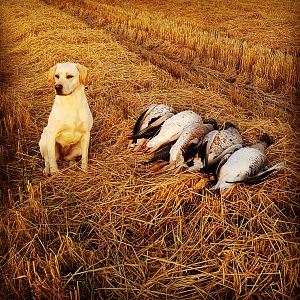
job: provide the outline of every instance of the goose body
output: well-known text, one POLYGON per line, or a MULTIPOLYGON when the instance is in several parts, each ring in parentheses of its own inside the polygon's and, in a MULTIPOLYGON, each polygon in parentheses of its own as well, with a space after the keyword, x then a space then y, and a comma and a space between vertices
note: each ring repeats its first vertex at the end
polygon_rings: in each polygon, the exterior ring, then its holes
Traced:
POLYGON ((165 121, 161 127, 161 128, 157 135, 150 139, 147 144, 147 148, 153 153, 154 151, 158 149, 162 146, 173 141, 177 140, 184 130, 185 128, 194 123, 198 123, 203 124, 201 116, 194 112, 189 110, 186 111, 183 111, 174 115, 165 121))
POLYGON ((203 140, 203 144, 205 144, 204 150, 205 168, 209 168, 218 162, 222 157, 236 148, 242 148, 243 140, 238 129, 232 124, 230 123, 226 125, 225 129, 221 130, 215 130, 208 133, 203 140))
MULTIPOLYGON (((158 167, 169 163, 169 165, 164 167, 161 171, 166 171, 172 168, 183 167, 188 160, 193 160, 198 152, 194 150, 208 132, 214 129, 217 125, 216 121, 212 120, 210 123, 204 124, 198 122, 190 125, 185 128, 177 140, 164 145, 159 149, 154 152, 153 156, 147 163, 157 162, 158 161, 163 161, 166 163, 158 163, 158 167)), ((155 166, 150 169, 155 170, 158 168, 155 166)), ((200 167, 196 168, 200 170, 200 167)))
POLYGON ((173 108, 167 105, 163 104, 152 104, 146 108, 141 114, 137 120, 134 126, 132 131, 132 135, 128 138, 132 140, 130 145, 131 149, 140 145, 144 142, 144 138, 149 138, 155 135, 164 121, 172 116, 177 113, 173 108))
POLYGON ((222 194, 226 195, 226 191, 234 185, 234 184, 242 182, 247 183, 257 183, 262 181, 266 177, 274 172, 279 170, 283 168, 284 164, 283 163, 279 163, 269 168, 265 167, 265 163, 266 157, 265 150, 267 146, 271 143, 267 135, 263 134, 260 141, 256 144, 252 146, 248 147, 244 147, 227 156, 225 155, 221 161, 216 173, 217 173, 218 181, 212 189, 217 190, 219 189, 222 194))
POLYGON ((182 133, 177 140, 170 150, 170 163, 177 162, 175 163, 179 164, 183 163, 185 159, 184 158, 190 148, 191 147, 197 145, 204 136, 206 134, 214 129, 212 124, 211 124, 194 123, 185 128, 182 133))
POLYGON ((190 125, 184 129, 182 133, 177 140, 170 150, 170 156, 169 161, 170 165, 175 165, 175 167, 182 165, 190 159, 194 159, 196 152, 192 150, 202 142, 205 135, 215 129, 216 125, 216 122, 212 123, 205 124, 199 123, 195 123, 190 125))

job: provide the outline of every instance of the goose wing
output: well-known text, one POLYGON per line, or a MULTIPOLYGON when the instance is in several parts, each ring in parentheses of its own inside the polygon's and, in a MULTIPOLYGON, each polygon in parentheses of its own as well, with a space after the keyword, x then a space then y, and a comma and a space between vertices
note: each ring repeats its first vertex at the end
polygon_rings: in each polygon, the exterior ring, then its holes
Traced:
POLYGON ((218 130, 212 130, 204 136, 202 141, 201 141, 195 146, 195 150, 200 157, 202 162, 204 162, 204 164, 202 165, 206 166, 208 162, 208 154, 215 137, 218 133, 218 130))
POLYGON ((242 148, 242 145, 240 144, 236 144, 238 145, 233 145, 233 146, 227 149, 226 153, 223 154, 220 158, 215 171, 214 174, 216 181, 218 178, 218 176, 220 171, 222 167, 228 160, 231 155, 238 150, 242 148))
POLYGON ((169 106, 162 104, 156 104, 152 105, 142 113, 137 121, 135 126, 129 139, 149 138, 155 135, 165 121, 172 116, 177 113, 174 109, 169 106))
POLYGON ((204 135, 202 126, 204 125, 201 123, 195 123, 186 127, 181 134, 175 143, 172 147, 170 151, 170 162, 181 161, 185 161, 184 156, 188 151, 188 149, 198 144, 199 143, 199 139, 204 135))
POLYGON ((264 164, 265 159, 265 155, 259 151, 255 149, 249 147, 245 147, 236 151, 228 157, 225 154, 223 161, 218 168, 217 176, 218 180, 212 190, 220 189, 221 193, 236 183, 244 180, 252 175, 257 174, 264 164))
POLYGON ((137 120, 133 128, 132 133, 133 134, 137 134, 140 130, 146 118, 150 113, 153 109, 153 108, 157 106, 157 104, 151 104, 151 105, 145 108, 140 115, 137 120))
POLYGON ((268 168, 266 167, 262 170, 257 173, 257 174, 249 176, 242 180, 233 182, 228 182, 231 183, 239 183, 252 184, 256 184, 261 182, 269 176, 277 172, 285 167, 285 164, 282 162, 280 162, 268 168))
POLYGON ((191 125, 184 130, 182 134, 177 141, 181 143, 180 148, 181 151, 183 155, 184 161, 188 161, 189 159, 193 158, 197 155, 199 151, 199 147, 201 147, 204 139, 207 134, 213 130, 213 125, 209 124, 196 123, 191 125))
POLYGON ((232 154, 236 151, 242 148, 242 145, 240 144, 235 144, 231 146, 228 146, 230 147, 224 149, 224 151, 222 151, 222 153, 215 157, 211 160, 210 159, 209 163, 207 158, 206 165, 206 166, 211 168, 213 166, 222 160, 222 159, 225 155, 227 158, 228 159, 231 155, 232 154))
POLYGON ((162 116, 154 116, 149 122, 148 126, 141 130, 137 133, 135 134, 133 134, 128 138, 132 139, 136 139, 153 137, 158 131, 161 127, 161 126, 166 120, 174 115, 173 113, 167 113, 162 116))

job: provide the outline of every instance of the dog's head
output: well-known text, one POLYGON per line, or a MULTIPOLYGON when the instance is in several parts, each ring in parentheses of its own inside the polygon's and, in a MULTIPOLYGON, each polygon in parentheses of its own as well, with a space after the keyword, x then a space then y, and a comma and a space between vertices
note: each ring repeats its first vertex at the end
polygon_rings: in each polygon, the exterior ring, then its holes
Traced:
POLYGON ((68 62, 59 63, 52 67, 49 72, 48 81, 51 85, 54 81, 55 86, 55 90, 57 95, 66 96, 72 94, 74 90, 76 90, 80 85, 84 85, 86 83, 87 75, 87 68, 82 65, 74 63, 68 62))

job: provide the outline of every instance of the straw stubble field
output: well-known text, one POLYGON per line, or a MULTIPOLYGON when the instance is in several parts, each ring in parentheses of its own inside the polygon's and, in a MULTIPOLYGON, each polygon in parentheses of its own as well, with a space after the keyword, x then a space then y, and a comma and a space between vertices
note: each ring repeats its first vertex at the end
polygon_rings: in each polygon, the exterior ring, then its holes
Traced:
POLYGON ((26 1, 8 0, 1 4, 1 210, 0 233, 1 299, 294 299, 299 291, 299 188, 299 145, 297 96, 299 84, 299 42, 297 34, 299 11, 294 1, 249 1, 245 4, 238 2, 204 1, 202 8, 197 1, 102 1, 71 1, 34 0, 26 1), (269 165, 284 160, 287 168, 262 183, 254 186, 239 186, 230 198, 225 200, 206 189, 195 188, 203 174, 153 175, 141 164, 147 158, 127 151, 127 136, 142 109, 153 102, 169 104, 178 110, 191 109, 206 117, 214 118, 220 123, 230 121, 237 124, 247 145, 254 143, 261 132, 268 132, 276 141, 267 151, 269 165), (60 173, 48 178, 42 176, 42 160, 38 150, 38 140, 47 120, 54 98, 53 87, 47 86, 46 81, 49 68, 60 61, 78 61, 89 68, 88 98, 94 119, 89 156, 89 173, 84 173, 61 162, 60 173))

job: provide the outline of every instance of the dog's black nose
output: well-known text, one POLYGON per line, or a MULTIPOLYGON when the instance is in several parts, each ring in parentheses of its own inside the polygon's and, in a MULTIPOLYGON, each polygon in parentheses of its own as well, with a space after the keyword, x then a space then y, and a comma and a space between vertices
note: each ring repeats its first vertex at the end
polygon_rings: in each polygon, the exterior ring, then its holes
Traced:
POLYGON ((61 84, 56 84, 55 86, 55 90, 58 92, 62 92, 63 88, 63 85, 61 84))

